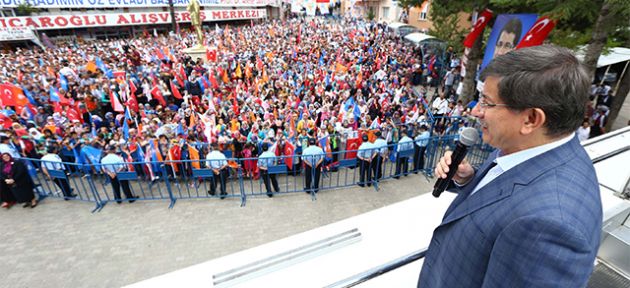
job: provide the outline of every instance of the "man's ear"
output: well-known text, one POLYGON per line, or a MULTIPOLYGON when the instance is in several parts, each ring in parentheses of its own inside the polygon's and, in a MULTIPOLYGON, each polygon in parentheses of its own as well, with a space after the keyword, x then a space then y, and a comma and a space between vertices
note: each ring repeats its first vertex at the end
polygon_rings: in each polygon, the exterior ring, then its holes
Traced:
POLYGON ((521 128, 521 134, 528 135, 539 129, 543 127, 546 121, 546 114, 542 109, 538 108, 529 108, 522 112, 523 114, 524 120, 523 124, 521 128))

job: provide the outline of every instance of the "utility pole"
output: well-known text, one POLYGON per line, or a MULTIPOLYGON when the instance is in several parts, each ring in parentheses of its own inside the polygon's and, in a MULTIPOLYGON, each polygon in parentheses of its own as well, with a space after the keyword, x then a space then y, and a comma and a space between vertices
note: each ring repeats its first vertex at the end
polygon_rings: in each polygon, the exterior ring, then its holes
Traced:
POLYGON ((169 7, 171 20, 171 31, 176 32, 176 24, 174 8, 173 0, 169 0, 168 3, 169 3, 169 7))

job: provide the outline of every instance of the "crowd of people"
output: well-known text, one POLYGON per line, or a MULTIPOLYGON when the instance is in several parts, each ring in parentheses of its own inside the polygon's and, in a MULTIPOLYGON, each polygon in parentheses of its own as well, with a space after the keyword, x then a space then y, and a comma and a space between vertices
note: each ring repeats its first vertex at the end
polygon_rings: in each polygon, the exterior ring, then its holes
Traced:
MULTIPOLYGON (((370 169, 361 169, 361 185, 367 185, 380 174, 373 164, 387 159, 396 162, 396 177, 408 173, 407 161, 394 155, 401 149, 395 145, 405 138, 416 143, 409 147, 415 159, 423 158, 430 133, 437 135, 456 134, 460 128, 474 123, 475 119, 465 117, 477 102, 464 103, 460 98, 462 79, 460 61, 450 47, 444 50, 413 46, 387 32, 386 25, 354 19, 315 20, 294 19, 231 27, 227 25, 204 31, 207 61, 191 58, 183 49, 197 45, 194 33, 159 35, 144 31, 143 35, 132 39, 86 40, 80 39, 56 43, 57 47, 25 49, 3 54, 0 66, 0 82, 12 95, 1 94, 4 108, 0 116, 4 146, 0 144, 0 152, 8 152, 14 160, 23 157, 38 159, 47 154, 57 155, 61 163, 97 164, 112 149, 119 157, 119 162, 138 162, 133 165, 118 165, 118 170, 134 169, 140 177, 154 181, 162 175, 160 165, 142 164, 148 162, 213 159, 217 157, 244 159, 215 167, 211 163, 171 164, 167 174, 173 177, 191 173, 191 169, 212 167, 222 184, 226 179, 221 170, 241 164, 245 177, 265 177, 265 184, 271 184, 256 158, 264 152, 278 156, 295 156, 287 169, 299 172, 308 162, 298 157, 311 145, 319 146, 326 155, 324 165, 349 157, 357 157, 356 152, 347 155, 343 151, 360 149, 365 134, 373 150, 369 157, 358 156, 359 163, 370 162, 370 169)), ((75 196, 68 186, 55 180, 66 198, 75 196)), ((414 160, 414 171, 424 169, 422 160, 414 160)), ((133 198, 125 183, 120 183, 127 197, 133 198)), ((116 199, 120 200, 120 187, 114 187, 116 199)), ((107 171, 90 168, 93 172, 108 175, 107 171)))
MULTIPOLYGON (((145 31, 142 36, 129 39, 92 40, 79 39, 57 43, 55 47, 24 49, 2 54, 0 81, 3 85, 0 141, 0 153, 8 153, 13 160, 23 157, 38 159, 45 155, 57 155, 58 162, 85 164, 96 164, 111 151, 117 156, 115 170, 84 168, 111 176, 116 199, 120 200, 121 186, 128 198, 134 198, 125 182, 118 183, 113 172, 134 169, 140 177, 154 181, 162 175, 160 165, 145 163, 161 161, 243 159, 219 165, 202 161, 185 164, 170 164, 167 173, 173 177, 191 173, 192 168, 212 168, 223 185, 227 176, 221 172, 234 165, 242 165, 245 177, 259 178, 262 174, 267 188, 274 181, 255 158, 264 153, 280 156, 290 171, 300 171, 310 162, 298 157, 311 145, 319 146, 325 154, 325 164, 355 156, 362 165, 360 185, 368 185, 381 174, 376 167, 386 159, 396 162, 396 178, 408 172, 406 157, 394 157, 400 150, 397 143, 412 141, 415 145, 399 145, 413 151, 415 171, 423 169, 423 158, 430 133, 437 135, 456 134, 460 128, 474 123, 474 118, 465 117, 476 104, 476 99, 466 104, 460 98, 462 77, 460 62, 451 48, 444 50, 413 46, 387 32, 386 25, 354 19, 315 20, 295 19, 231 27, 227 25, 204 31, 207 61, 191 58, 183 49, 197 45, 194 33, 159 35, 145 31), (370 153, 342 152, 370 147, 370 153)), ((577 133, 592 136, 603 131, 609 89, 594 86, 592 93, 598 100, 598 109, 577 133)), ((76 196, 67 184, 54 179, 67 199, 76 196)), ((217 183, 213 180, 212 195, 217 183)), ((14 202, 10 196, 5 204, 14 202)))

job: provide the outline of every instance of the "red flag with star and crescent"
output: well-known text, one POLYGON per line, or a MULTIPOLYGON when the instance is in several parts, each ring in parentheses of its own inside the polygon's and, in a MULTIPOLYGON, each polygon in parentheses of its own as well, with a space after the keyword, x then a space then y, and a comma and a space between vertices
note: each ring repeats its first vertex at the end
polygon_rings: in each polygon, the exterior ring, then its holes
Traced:
POLYGON ((515 48, 517 49, 534 46, 541 45, 547 37, 551 31, 555 27, 556 21, 552 20, 545 16, 544 17, 540 17, 515 48))
POLYGON ((362 142, 361 138, 349 138, 351 139, 347 139, 346 146, 346 157, 344 158, 349 159, 356 158, 357 155, 357 151, 362 142))
POLYGON ((206 57, 208 61, 215 62, 217 61, 217 54, 216 49, 212 49, 206 48, 206 57))
POLYGON ((0 96, 3 106, 26 106, 29 102, 25 96, 21 88, 9 83, 4 84, 0 84, 0 96))
POLYGON ((130 79, 129 82, 129 87, 131 94, 133 94, 135 98, 135 95, 135 94, 137 90, 137 88, 133 80, 130 79))
POLYGON ((294 145, 288 142, 286 142, 284 148, 283 155, 286 156, 285 161, 286 164, 289 169, 292 169, 293 167, 293 159, 295 147, 294 145))
POLYGON ((183 98, 179 90, 174 84, 172 80, 170 82, 170 86, 172 93, 173 96, 178 99, 183 99, 183 98))
POLYGON ((82 119, 79 114, 76 110, 70 107, 70 108, 67 109, 66 114, 67 118, 71 121, 77 120, 81 122, 83 122, 82 119))
POLYGON ((475 23, 470 33, 468 34, 463 43, 465 47, 471 48, 476 40, 483 31, 487 24, 493 16, 493 12, 488 9, 484 9, 484 11, 480 14, 475 23))
POLYGON ((157 99, 161 106, 166 106, 167 103, 163 97, 162 93, 159 88, 160 87, 155 86, 151 91, 151 96, 152 94, 153 98, 157 99))

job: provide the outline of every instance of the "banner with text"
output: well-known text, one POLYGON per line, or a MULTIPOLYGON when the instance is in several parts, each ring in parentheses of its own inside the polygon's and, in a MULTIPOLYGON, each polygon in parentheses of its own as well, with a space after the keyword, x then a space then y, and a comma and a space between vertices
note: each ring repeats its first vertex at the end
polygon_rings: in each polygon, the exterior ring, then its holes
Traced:
MULTIPOLYGON (((122 13, 102 14, 80 15, 58 15, 42 16, 20 17, 10 17, 0 18, 0 29, 7 28, 16 28, 27 27, 36 30, 44 30, 95 27, 164 24, 169 24, 171 20, 169 12, 150 12, 146 13, 122 13)), ((218 21, 266 18, 266 9, 241 9, 239 10, 207 10, 201 11, 200 16, 203 21, 218 21)), ((189 12, 175 12, 175 20, 178 22, 191 22, 189 12)))
MULTIPOLYGON (((0 6, 5 7, 16 7, 22 4, 29 4, 34 7, 39 8, 116 8, 135 8, 158 7, 165 7, 169 6, 169 0, 0 0, 0 6)), ((198 0, 201 6, 213 7, 232 7, 237 6, 242 7, 265 6, 279 6, 279 1, 275 0, 198 0)), ((173 0, 174 6, 181 7, 188 6, 189 0, 173 0)))
POLYGON ((10 41, 29 40, 37 39, 36 38, 31 28, 25 27, 17 27, 13 28, 5 27, 0 29, 0 41, 10 41))

